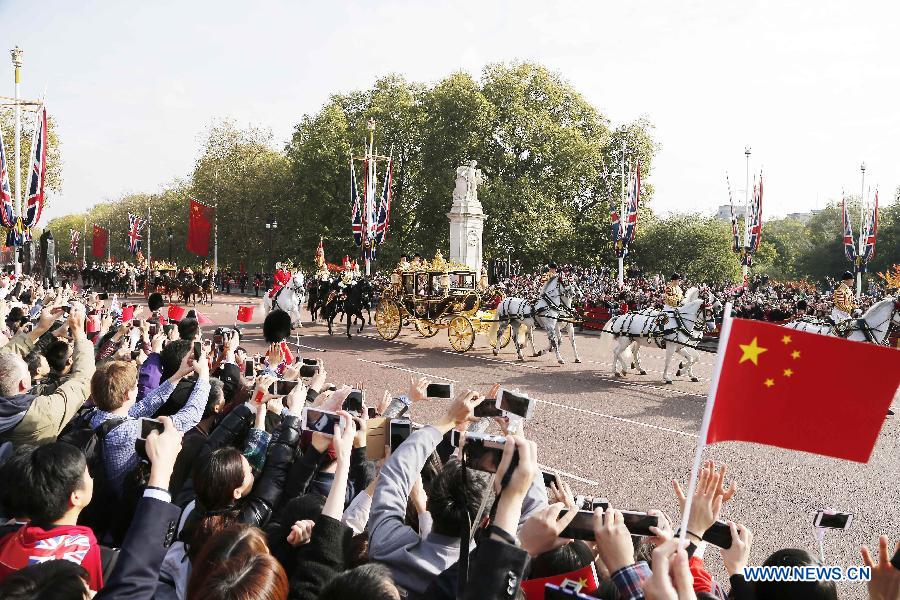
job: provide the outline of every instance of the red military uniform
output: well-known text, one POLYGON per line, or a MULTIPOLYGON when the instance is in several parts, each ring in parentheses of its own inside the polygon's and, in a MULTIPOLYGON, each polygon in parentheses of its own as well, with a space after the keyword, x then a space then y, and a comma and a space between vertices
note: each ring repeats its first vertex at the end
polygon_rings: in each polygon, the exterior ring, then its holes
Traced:
POLYGON ((289 272, 283 269, 279 269, 274 273, 273 282, 273 288, 270 293, 270 297, 274 297, 278 292, 282 288, 289 283, 291 276, 289 272))

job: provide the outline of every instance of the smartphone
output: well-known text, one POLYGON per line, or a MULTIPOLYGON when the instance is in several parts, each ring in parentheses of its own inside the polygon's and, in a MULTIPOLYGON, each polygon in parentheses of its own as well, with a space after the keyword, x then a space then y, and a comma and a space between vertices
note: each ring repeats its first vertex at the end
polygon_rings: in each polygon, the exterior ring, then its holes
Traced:
POLYGON ((319 372, 319 365, 310 365, 304 364, 300 366, 299 376, 304 377, 311 377, 319 372))
POLYGON ((317 366, 319 363, 317 359, 303 358, 302 360, 302 364, 305 365, 317 366))
POLYGON ((245 367, 244 371, 245 377, 255 377, 255 364, 253 360, 249 359, 246 360, 244 365, 245 367))
POLYGON ((133 318, 131 323, 133 327, 139 327, 141 324, 141 320, 136 318, 134 320, 133 318))
POLYGON ((849 528, 853 520, 853 515, 849 513, 836 513, 830 514, 824 511, 819 511, 816 515, 814 521, 814 526, 818 528, 823 528, 845 530, 849 528))
POLYGON ((552 472, 542 470, 541 472, 543 480, 545 487, 549 488, 551 484, 556 484, 558 487, 559 485, 556 474, 552 472))
POLYGON ((431 383, 427 385, 426 392, 426 398, 445 399, 449 399, 453 397, 453 383, 431 383))
POLYGON ((368 407, 368 417, 369 419, 373 419, 378 417, 377 411, 375 407, 368 407))
POLYGON ((450 431, 450 443, 452 447, 457 448, 460 446, 461 432, 455 429, 450 431))
POLYGON ((298 381, 275 380, 270 386, 268 392, 273 395, 281 396, 285 396, 291 393, 292 390, 298 385, 298 381))
POLYGON ((193 345, 194 360, 199 360, 201 356, 201 343, 199 342, 194 342, 193 345))
POLYGON ((364 395, 364 391, 360 390, 352 390, 343 403, 342 409, 349 412, 353 412, 357 414, 361 414, 363 409, 364 395))
POLYGON ((496 405, 496 400, 486 399, 474 407, 474 416, 479 418, 488 417, 498 417, 504 415, 496 405))
POLYGON ((727 549, 731 547, 732 543, 732 537, 730 528, 726 522, 720 520, 713 523, 702 535, 702 539, 722 549, 727 549))
POLYGON ((150 324, 148 331, 148 333, 151 337, 156 336, 159 332, 159 325, 157 324, 150 324))
MULTIPOLYGON (((564 528, 560 534, 560 538, 576 539, 590 541, 595 541, 594 526, 593 522, 594 518, 594 511, 583 510, 579 510, 571 522, 564 528)), ((559 518, 560 518, 570 511, 561 511, 559 518)))
POLYGON ((309 407, 304 407, 301 414, 301 419, 302 429, 320 433, 325 435, 332 436, 336 427, 345 427, 346 425, 341 416, 333 412, 309 407))
POLYGON ((164 425, 155 419, 147 418, 141 418, 141 431, 140 438, 146 439, 151 432, 155 430, 161 434, 164 430, 164 425))
POLYGON ((108 293, 104 292, 98 294, 98 300, 107 300, 110 298, 109 297, 108 293))
POLYGON ((505 389, 501 389, 497 399, 497 408, 502 411, 526 419, 531 418, 534 407, 534 401, 526 395, 505 389))
POLYGON ((658 527, 658 516, 650 515, 644 512, 628 511, 621 511, 624 518, 624 523, 629 532, 633 536, 653 536, 654 534, 650 531, 649 527, 658 527))
POLYGON ((392 453, 395 452, 402 442, 406 440, 412 433, 412 422, 408 419, 391 419, 389 426, 389 444, 392 453))
MULTIPOLYGON (((506 441, 506 437, 475 433, 467 433, 463 447, 463 454, 466 467, 490 473, 496 473, 501 460, 506 441)), ((514 453, 508 473, 513 471, 518 461, 517 453, 514 453)))

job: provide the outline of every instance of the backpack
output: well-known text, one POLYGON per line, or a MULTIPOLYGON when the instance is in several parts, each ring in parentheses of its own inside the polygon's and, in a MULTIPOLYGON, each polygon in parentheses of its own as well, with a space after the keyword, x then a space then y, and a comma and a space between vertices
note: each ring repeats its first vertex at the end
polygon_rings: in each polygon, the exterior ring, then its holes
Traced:
POLYGON ((90 407, 82 407, 63 429, 56 440, 67 443, 80 449, 84 453, 90 474, 95 479, 100 478, 105 480, 106 476, 102 455, 102 441, 108 433, 127 419, 120 417, 116 417, 108 419, 95 429, 91 427, 91 420, 97 409, 90 407))

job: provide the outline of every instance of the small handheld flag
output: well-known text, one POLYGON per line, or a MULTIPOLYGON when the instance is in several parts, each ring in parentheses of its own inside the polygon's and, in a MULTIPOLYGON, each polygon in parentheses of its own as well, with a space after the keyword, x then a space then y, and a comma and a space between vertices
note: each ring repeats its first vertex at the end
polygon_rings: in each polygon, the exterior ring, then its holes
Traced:
POLYGON ((252 321, 253 317, 254 310, 254 306, 239 306, 236 319, 241 322, 248 323, 252 321))

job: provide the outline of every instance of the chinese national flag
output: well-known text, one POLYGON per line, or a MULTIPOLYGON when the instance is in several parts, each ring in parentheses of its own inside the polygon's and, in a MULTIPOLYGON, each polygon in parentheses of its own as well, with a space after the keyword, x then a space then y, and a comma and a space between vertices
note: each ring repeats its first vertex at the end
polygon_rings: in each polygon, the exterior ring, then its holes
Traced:
POLYGON ((215 212, 214 208, 201 203, 194 199, 190 199, 190 205, 189 224, 186 248, 190 252, 200 256, 207 256, 209 253, 209 242, 212 229, 215 212))
POLYGON ((170 304, 167 311, 168 315, 168 319, 175 321, 179 321, 184 318, 186 312, 185 308, 172 304, 170 304))
POLYGON ((100 226, 94 225, 93 230, 92 255, 96 258, 105 258, 107 252, 108 234, 108 230, 100 226))
POLYGON ((707 436, 706 444, 724 441, 747 441, 861 462, 868 461, 900 381, 900 351, 887 347, 798 331, 759 321, 733 319, 722 364, 707 436))
POLYGON ((238 308, 237 317, 238 321, 247 323, 251 322, 253 317, 254 307, 252 306, 241 306, 238 308))

